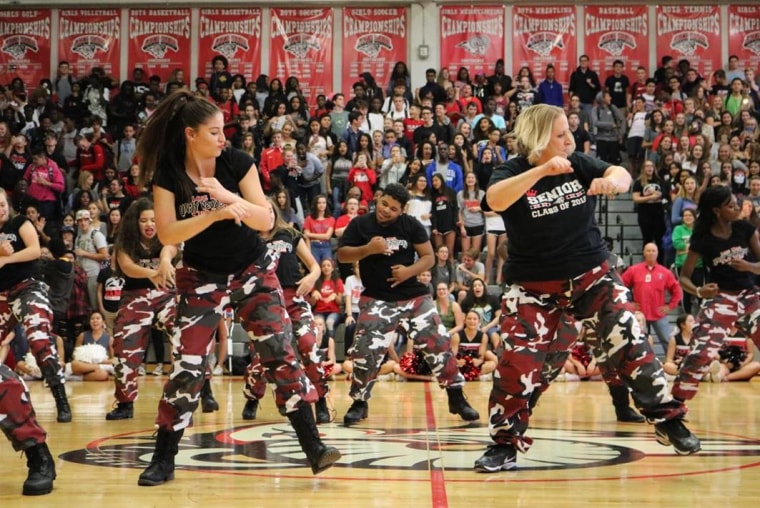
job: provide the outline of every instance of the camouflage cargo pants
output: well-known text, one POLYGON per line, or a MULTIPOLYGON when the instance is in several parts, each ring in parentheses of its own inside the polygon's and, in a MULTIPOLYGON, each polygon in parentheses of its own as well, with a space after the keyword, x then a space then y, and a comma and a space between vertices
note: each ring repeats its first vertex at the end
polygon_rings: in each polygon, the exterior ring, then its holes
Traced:
POLYGON ((46 431, 38 424, 26 385, 8 366, 0 363, 0 427, 5 435, 11 442, 14 450, 20 451, 46 441, 46 431))
POLYGON ((276 385, 276 404, 287 412, 296 411, 302 402, 314 402, 317 398, 314 387, 301 370, 291 345, 292 335, 291 322, 286 312, 281 289, 270 260, 267 255, 238 274, 232 275, 209 274, 186 266, 177 270, 177 291, 180 296, 178 304, 173 337, 173 369, 165 386, 157 420, 158 427, 169 430, 179 430, 187 427, 197 406, 207 367, 207 357, 214 343, 214 334, 223 315, 223 309, 231 303, 244 328, 252 337, 253 344, 264 368, 267 381, 276 385))
POLYGON ((124 292, 114 327, 114 340, 113 347, 116 360, 115 373, 115 398, 120 402, 130 402, 136 400, 138 393, 138 370, 143 361, 151 336, 151 329, 155 327, 171 336, 173 332, 176 307, 176 293, 155 289, 136 289, 124 292))
POLYGON ((507 286, 502 301, 501 335, 504 347, 494 379, 494 383, 489 400, 489 429, 492 439, 499 443, 510 443, 525 453, 533 441, 525 435, 529 418, 528 402, 534 390, 539 389, 548 373, 546 369, 547 356, 566 350, 573 344, 566 338, 557 338, 557 331, 565 312, 595 330, 598 338, 594 347, 594 354, 602 370, 614 371, 633 392, 633 398, 643 414, 651 420, 671 419, 686 413, 685 406, 671 397, 661 365, 639 327, 635 318, 629 292, 616 273, 610 271, 607 264, 603 264, 575 278, 567 280, 518 283, 514 282, 507 286))
POLYGON ((43 377, 50 386, 56 386, 65 382, 63 371, 55 345, 55 341, 51 339, 53 313, 47 294, 47 284, 33 279, 26 279, 9 290, 0 293, 0 336, 5 337, 15 326, 17 322, 21 322, 26 334, 30 350, 34 356, 41 370, 43 377))
POLYGON ((760 296, 755 289, 743 291, 737 294, 719 293, 713 298, 704 300, 695 319, 696 323, 692 334, 691 351, 683 360, 672 390, 673 396, 681 400, 691 400, 696 394, 699 383, 713 359, 717 357, 717 353, 724 339, 737 327, 760 348, 760 296))
MULTIPOLYGON (((310 304, 302 297, 296 296, 296 288, 283 288, 283 293, 286 304, 286 311, 292 322, 295 343, 293 347, 297 350, 306 375, 315 387, 320 398, 325 396, 329 391, 319 353, 319 345, 316 341, 316 327, 310 304)), ((266 383, 263 377, 263 369, 258 354, 254 354, 245 372, 245 383, 243 389, 244 396, 248 399, 262 399, 266 389, 266 383)))
POLYGON ((438 314, 431 296, 425 295, 409 300, 393 302, 377 300, 362 295, 359 302, 359 316, 356 327, 355 342, 350 352, 354 367, 350 395, 355 400, 369 400, 376 377, 385 355, 396 335, 396 329, 399 325, 404 329, 409 340, 413 341, 415 348, 421 350, 427 363, 436 377, 441 387, 462 387, 465 381, 456 364, 456 359, 451 350, 449 335, 438 314))

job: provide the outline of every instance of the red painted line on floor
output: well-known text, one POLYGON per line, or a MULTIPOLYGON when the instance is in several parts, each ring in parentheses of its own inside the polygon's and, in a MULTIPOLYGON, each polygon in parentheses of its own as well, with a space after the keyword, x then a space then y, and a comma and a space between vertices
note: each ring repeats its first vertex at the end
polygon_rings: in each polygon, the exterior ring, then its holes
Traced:
MULTIPOLYGON (((444 474, 443 469, 431 468, 430 473, 431 499, 433 508, 448 508, 448 504, 444 474)), ((425 410, 427 430, 433 434, 436 429, 436 425, 435 416, 430 388, 434 383, 425 383, 424 391, 425 401, 425 410)))

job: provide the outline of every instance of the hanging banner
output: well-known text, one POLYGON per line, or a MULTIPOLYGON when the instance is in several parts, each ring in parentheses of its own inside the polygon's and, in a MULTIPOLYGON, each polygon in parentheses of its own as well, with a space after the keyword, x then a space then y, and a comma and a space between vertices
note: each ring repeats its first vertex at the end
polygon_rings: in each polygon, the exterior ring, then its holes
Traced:
POLYGON ((738 55, 740 68, 748 68, 757 69, 760 65, 760 5, 729 5, 728 9, 729 19, 729 55, 738 55))
POLYGON ((478 73, 489 75, 493 74, 496 61, 504 58, 504 50, 505 38, 504 34, 505 10, 503 6, 492 5, 474 6, 447 6, 440 8, 440 54, 442 65, 448 66, 452 82, 456 79, 457 73, 460 67, 467 67, 471 80, 478 73))
POLYGON ((142 68, 146 76, 156 75, 160 76, 162 82, 166 82, 175 69, 182 69, 188 76, 190 68, 191 48, 190 36, 191 28, 191 11, 188 7, 184 9, 153 9, 149 10, 129 9, 129 43, 128 62, 129 74, 133 68, 142 68))
POLYGON ((92 67, 100 67, 104 69, 106 75, 114 77, 118 83, 121 41, 121 11, 116 9, 99 10, 83 9, 62 9, 59 16, 59 30, 58 61, 65 61, 69 62, 72 73, 75 77, 80 78, 90 74, 92 67))
POLYGON ((633 77, 638 66, 644 66, 649 71, 648 9, 647 5, 618 7, 608 6, 584 6, 585 52, 589 57, 591 68, 598 73, 602 81, 610 74, 615 60, 623 60, 626 74, 633 77))
POLYGON ((405 8, 344 8, 343 13, 342 90, 350 97, 352 84, 359 79, 361 73, 370 72, 378 85, 384 90, 396 62, 407 61, 407 17, 405 8))
POLYGON ((537 83, 544 79, 546 66, 550 63, 555 66, 555 79, 566 88, 571 74, 577 66, 576 51, 577 44, 576 25, 576 11, 574 6, 555 6, 529 7, 515 6, 513 18, 513 76, 517 76, 521 67, 529 67, 537 83))
POLYGON ((658 65, 664 55, 672 56, 676 62, 682 59, 688 60, 693 68, 697 69, 699 75, 706 76, 721 67, 720 7, 716 5, 692 5, 688 6, 672 5, 658 6, 656 11, 657 41, 657 59, 658 65))
POLYGON ((36 88, 41 79, 50 77, 51 52, 51 12, 48 8, 39 10, 0 10, 0 83, 9 84, 13 78, 19 77, 23 80, 29 90, 36 88))
POLYGON ((208 79, 212 72, 212 59, 218 55, 224 56, 228 61, 228 71, 233 75, 242 74, 248 82, 256 79, 261 71, 260 53, 261 49, 262 8, 247 8, 245 9, 200 9, 199 31, 198 67, 200 75, 208 79))
POLYGON ((320 93, 329 96, 333 93, 333 10, 328 8, 312 9, 276 9, 271 9, 270 78, 279 78, 284 83, 289 76, 294 76, 298 79, 303 94, 309 104, 313 104, 320 93))

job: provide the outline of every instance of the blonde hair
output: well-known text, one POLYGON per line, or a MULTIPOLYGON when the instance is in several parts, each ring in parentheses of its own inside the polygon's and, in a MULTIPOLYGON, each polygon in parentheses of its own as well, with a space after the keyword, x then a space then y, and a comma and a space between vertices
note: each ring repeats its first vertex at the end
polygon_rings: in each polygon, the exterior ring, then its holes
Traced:
POLYGON ((551 140, 554 121, 558 118, 565 115, 564 109, 544 104, 538 104, 527 108, 519 114, 514 132, 517 143, 517 150, 519 154, 527 158, 531 164, 536 164, 551 140))

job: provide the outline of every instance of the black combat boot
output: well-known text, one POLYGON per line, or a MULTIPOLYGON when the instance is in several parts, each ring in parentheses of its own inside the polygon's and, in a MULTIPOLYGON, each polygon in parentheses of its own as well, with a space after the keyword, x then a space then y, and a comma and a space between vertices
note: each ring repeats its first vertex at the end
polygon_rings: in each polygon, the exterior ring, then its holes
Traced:
POLYGON ((53 489, 53 481, 56 477, 54 460, 46 443, 40 443, 24 450, 27 460, 27 466, 29 470, 28 476, 23 485, 23 495, 42 495, 50 493, 53 489))
POLYGON ((368 402, 359 400, 354 400, 354 401, 347 412, 344 416, 344 425, 347 426, 358 423, 363 419, 366 419, 368 416, 368 402))
POLYGON ((219 410, 219 406, 213 395, 210 380, 206 379, 202 388, 201 393, 201 405, 203 413, 210 413, 219 410))
POLYGON ((319 435, 310 405, 304 403, 299 406, 298 410, 287 414, 288 417, 295 431, 301 447, 304 452, 311 467, 313 474, 317 474, 329 468, 337 461, 341 458, 341 453, 335 448, 324 445, 319 435))
POLYGON ((159 429, 156 434, 156 441, 155 450, 150 464, 139 477, 138 485, 145 486, 153 486, 160 485, 170 480, 174 480, 174 459, 178 451, 178 444, 185 430, 173 431, 159 429))
POLYGON ((452 414, 457 414, 466 421, 474 421, 480 418, 479 414, 467 401, 464 395, 462 388, 447 388, 449 411, 452 414))
POLYGON ((50 388, 55 400, 57 411, 57 421, 61 423, 67 423, 72 421, 72 414, 65 390, 65 385, 59 382, 55 384, 49 384, 50 388))
POLYGON ((316 420, 317 424, 321 424, 330 423, 332 419, 327 403, 326 397, 320 397, 316 403, 316 420))
POLYGON ((245 420, 255 420, 256 418, 259 402, 257 399, 250 399, 246 401, 242 414, 242 418, 245 420))
POLYGON ((133 402, 118 402, 116 407, 110 412, 106 414, 106 420, 116 420, 129 419, 133 418, 133 402))
POLYGON ((608 386, 615 410, 617 421, 628 423, 642 423, 646 421, 645 417, 639 414, 630 407, 629 402, 629 391, 627 387, 623 386, 612 386, 608 386))

